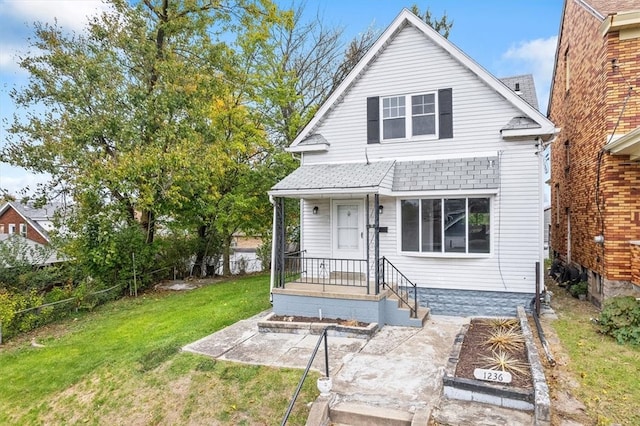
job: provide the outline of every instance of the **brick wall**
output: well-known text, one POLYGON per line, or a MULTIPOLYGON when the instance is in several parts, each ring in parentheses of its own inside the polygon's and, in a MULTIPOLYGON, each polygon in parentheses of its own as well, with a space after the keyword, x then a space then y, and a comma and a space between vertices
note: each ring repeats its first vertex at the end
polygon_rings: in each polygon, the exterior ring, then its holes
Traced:
POLYGON ((0 224, 4 225, 4 233, 9 233, 9 224, 15 224, 15 233, 20 234, 20 224, 22 223, 26 224, 27 228, 27 238, 42 244, 49 244, 44 237, 37 231, 18 213, 10 206, 0 217, 0 224))
POLYGON ((640 241, 636 241, 631 244, 631 267, 632 275, 631 280, 635 285, 640 286, 640 241))
POLYGON ((634 92, 626 101, 629 85, 638 86, 640 71, 640 38, 620 40, 617 31, 603 37, 599 32, 600 21, 576 2, 568 1, 565 5, 564 21, 562 26, 549 111, 551 120, 562 129, 552 148, 551 164, 552 228, 551 248, 565 257, 569 254, 567 249, 569 210, 571 229, 571 261, 603 276, 605 282, 630 282, 632 277, 630 240, 640 240, 640 165, 629 161, 628 156, 616 156, 602 151, 615 129, 615 135, 622 135, 640 126, 640 94, 634 92), (604 234, 605 243, 601 246, 593 241, 594 236, 604 234), (569 89, 565 86, 567 62, 569 70, 569 89), (617 67, 612 66, 612 59, 617 59, 617 67))

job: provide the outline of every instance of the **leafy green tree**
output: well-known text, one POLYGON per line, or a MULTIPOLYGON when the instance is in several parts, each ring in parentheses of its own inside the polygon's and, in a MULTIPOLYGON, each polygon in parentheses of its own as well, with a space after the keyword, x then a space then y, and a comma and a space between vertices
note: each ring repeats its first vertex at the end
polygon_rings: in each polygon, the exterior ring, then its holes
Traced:
MULTIPOLYGON (((93 228, 117 240, 119 234, 139 225, 145 244, 152 246, 158 224, 163 219, 193 226, 198 209, 221 195, 220 184, 229 173, 226 168, 235 165, 236 153, 254 149, 243 145, 241 133, 233 133, 219 120, 216 103, 226 104, 230 92, 237 95, 233 110, 224 112, 230 118, 255 101, 252 84, 255 80, 256 62, 242 61, 242 55, 258 53, 257 46, 266 49, 270 25, 279 19, 274 6, 268 1, 143 0, 132 6, 124 0, 110 0, 112 10, 90 21, 84 33, 69 35, 55 25, 35 24, 35 52, 21 59, 21 64, 30 74, 29 86, 10 93, 17 107, 28 112, 26 118, 16 117, 9 129, 9 143, 2 152, 3 159, 33 171, 49 173, 53 178, 45 190, 50 194, 66 192, 76 201, 74 231, 84 234, 85 241, 72 246, 79 250, 86 249, 93 228), (242 51, 246 47, 252 47, 251 52, 242 51), (248 67, 237 68, 239 62, 248 67)), ((91 265, 104 273, 102 266, 114 271, 119 262, 110 262, 110 253, 117 245, 110 244, 87 251, 97 257, 91 265)))
POLYGON ((444 15, 439 18, 435 18, 432 14, 428 6, 423 14, 420 9, 418 5, 414 3, 410 9, 411 12, 420 18, 444 37, 448 38, 451 30, 455 21, 449 20, 448 16, 445 11, 444 15))

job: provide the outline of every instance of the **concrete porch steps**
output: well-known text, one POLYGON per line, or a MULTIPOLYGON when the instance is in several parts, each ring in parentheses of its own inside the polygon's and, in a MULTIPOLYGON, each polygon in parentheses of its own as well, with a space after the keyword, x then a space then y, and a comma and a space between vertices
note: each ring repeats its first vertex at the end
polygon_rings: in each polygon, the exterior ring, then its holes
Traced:
POLYGON ((394 426, 411 426, 414 416, 413 414, 405 411, 394 409, 377 407, 353 403, 343 402, 329 409, 330 425, 364 426, 377 425, 394 426))

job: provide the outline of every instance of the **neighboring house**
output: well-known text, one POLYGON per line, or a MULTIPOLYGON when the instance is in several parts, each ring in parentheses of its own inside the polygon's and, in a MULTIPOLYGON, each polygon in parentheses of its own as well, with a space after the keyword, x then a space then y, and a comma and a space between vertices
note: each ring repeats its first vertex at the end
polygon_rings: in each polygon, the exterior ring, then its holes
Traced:
POLYGON ((564 8, 558 43, 548 116, 561 130, 552 148, 551 207, 551 248, 555 255, 579 270, 583 280, 588 279, 590 300, 597 305, 612 296, 624 294, 640 295, 640 17, 640 0, 566 0, 564 8))
POLYGON ((556 127, 530 103, 526 101, 405 8, 291 144, 288 150, 300 156, 301 166, 271 189, 274 208, 272 287, 273 310, 277 314, 352 319, 386 324, 421 325, 426 306, 436 313, 467 315, 513 315, 517 305, 529 305, 536 291, 536 264, 543 259, 542 145, 554 137, 556 127), (300 253, 286 253, 284 198, 300 199, 300 253))
POLYGON ((26 238, 18 234, 8 235, 10 234, 0 234, 0 245, 9 246, 9 251, 11 254, 10 259, 4 258, 0 258, 0 268, 10 268, 15 266, 12 262, 13 259, 19 263, 25 262, 35 266, 49 266, 67 261, 68 259, 55 250, 50 246, 26 238))
POLYGON ((48 204, 40 207, 36 207, 31 203, 24 204, 14 201, 6 201, 0 208, 0 234, 18 234, 27 239, 42 244, 47 244, 50 242, 49 233, 53 228, 53 218, 56 211, 61 208, 59 204, 48 204))

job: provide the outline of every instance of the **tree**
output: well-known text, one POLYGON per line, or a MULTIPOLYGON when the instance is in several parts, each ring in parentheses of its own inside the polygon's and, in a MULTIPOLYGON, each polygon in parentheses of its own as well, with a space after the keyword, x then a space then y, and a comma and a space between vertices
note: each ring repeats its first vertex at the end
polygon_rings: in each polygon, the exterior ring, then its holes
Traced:
POLYGON ((117 233, 139 225, 148 246, 154 242, 158 221, 165 219, 182 223, 195 223, 191 216, 198 206, 220 195, 218 184, 234 161, 234 153, 247 149, 237 137, 230 142, 228 129, 216 127, 216 99, 226 104, 231 85, 242 92, 234 106, 238 111, 253 101, 248 76, 255 68, 248 69, 247 74, 233 73, 244 43, 266 48, 270 25, 278 20, 275 7, 268 1, 142 0, 134 6, 123 0, 111 0, 112 10, 90 21, 84 34, 67 34, 55 25, 35 24, 34 47, 40 52, 23 58, 20 65, 30 73, 29 85, 24 89, 12 91, 11 96, 18 107, 29 112, 25 120, 16 116, 9 129, 10 139, 2 154, 4 160, 36 172, 47 172, 53 177, 46 192, 65 191, 76 201, 75 233, 88 233, 93 226, 90 219, 101 215, 99 231, 117 233))
POLYGON ((428 6, 423 14, 417 4, 413 4, 410 9, 411 12, 420 18, 444 37, 447 38, 449 37, 451 28, 453 27, 454 21, 449 21, 446 11, 443 16, 438 19, 433 17, 429 7, 428 6))

